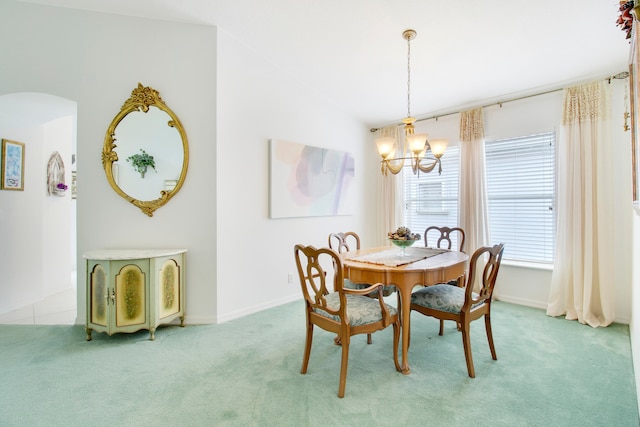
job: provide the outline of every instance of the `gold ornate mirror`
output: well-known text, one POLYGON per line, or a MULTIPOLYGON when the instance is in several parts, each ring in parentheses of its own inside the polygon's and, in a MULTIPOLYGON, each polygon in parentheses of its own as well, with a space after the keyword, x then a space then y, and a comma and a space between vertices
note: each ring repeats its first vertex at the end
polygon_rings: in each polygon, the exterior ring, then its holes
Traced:
POLYGON ((148 216, 153 216, 154 211, 168 202, 181 189, 186 176, 188 165, 188 143, 185 131, 179 119, 160 97, 158 91, 139 83, 113 120, 107 130, 102 153, 102 162, 108 180, 112 188, 121 196, 140 209, 148 216))

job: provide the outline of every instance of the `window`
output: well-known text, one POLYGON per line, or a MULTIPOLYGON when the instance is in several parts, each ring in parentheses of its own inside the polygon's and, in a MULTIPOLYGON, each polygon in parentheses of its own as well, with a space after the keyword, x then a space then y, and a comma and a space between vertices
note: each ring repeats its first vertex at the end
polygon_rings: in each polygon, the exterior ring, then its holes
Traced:
POLYGON ((555 228, 555 213, 554 209, 555 191, 555 132, 485 142, 491 242, 505 242, 504 259, 543 263, 552 263, 554 254, 555 228))
MULTIPOLYGON (((421 234, 424 238, 424 231, 430 225, 457 227, 458 196, 459 147, 450 145, 442 159, 442 175, 435 172, 414 175, 410 167, 406 167, 403 171, 404 197, 404 225, 410 228, 412 232, 421 234)), ((454 246, 457 246, 457 242, 453 241, 454 246)))
POLYGON ((418 182, 417 185, 418 203, 417 212, 421 214, 427 214, 431 213, 435 214, 440 213, 445 213, 446 209, 443 197, 445 187, 443 182, 440 179, 439 181, 425 182, 418 182))
MULTIPOLYGON (((555 235, 555 132, 485 142, 490 230, 490 243, 505 242, 504 259, 538 263, 553 263, 555 235)), ((404 187, 404 224, 413 231, 423 235, 425 229, 431 225, 455 227, 458 219, 459 147, 450 146, 442 158, 443 173, 439 176, 436 172, 414 175, 409 167, 403 171, 404 187)))

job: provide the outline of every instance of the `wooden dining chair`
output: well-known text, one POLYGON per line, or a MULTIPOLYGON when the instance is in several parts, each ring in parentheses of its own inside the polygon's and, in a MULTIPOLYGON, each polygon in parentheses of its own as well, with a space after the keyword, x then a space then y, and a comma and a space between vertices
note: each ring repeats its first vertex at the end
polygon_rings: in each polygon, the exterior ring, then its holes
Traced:
MULTIPOLYGON (((330 248, 336 251, 340 254, 352 250, 359 250, 361 247, 360 238, 358 234, 353 231, 330 233, 328 239, 329 248, 330 248)), ((365 283, 355 283, 346 277, 344 280, 344 287, 350 289, 365 289, 372 285, 371 284, 365 283)), ((371 334, 367 334, 367 343, 371 345, 372 341, 371 334)), ((338 336, 335 340, 336 344, 341 344, 338 336)), ((377 291, 375 293, 368 296, 377 297, 377 291)))
MULTIPOLYGON (((467 282, 464 288, 442 284, 425 287, 412 294, 410 309, 427 316, 431 316, 440 320, 455 320, 460 326, 466 362, 469 376, 475 378, 475 372, 472 357, 470 337, 470 322, 484 316, 486 333, 493 360, 497 360, 492 334, 490 317, 492 296, 504 249, 504 244, 500 243, 492 247, 484 246, 475 251, 471 258, 467 278, 467 282), (477 293, 473 291, 474 276, 480 275, 481 287, 477 293), (482 269, 482 263, 486 257, 487 253, 489 257, 482 269)), ((443 335, 442 322, 439 335, 443 335)))
POLYGON ((329 248, 316 249, 312 246, 305 246, 298 244, 293 249, 305 304, 306 320, 306 339, 301 373, 306 375, 311 351, 314 325, 338 335, 342 348, 342 353, 338 397, 344 397, 345 392, 350 340, 351 336, 358 334, 370 334, 393 325, 393 358, 397 372, 401 370, 398 360, 398 350, 400 331, 400 322, 397 310, 384 302, 382 298, 375 299, 365 296, 375 290, 382 291, 383 284, 379 283, 363 289, 348 289, 343 287, 344 277, 342 261, 338 253, 329 248), (323 266, 332 265, 334 271, 326 271, 323 266))
MULTIPOLYGON (((434 247, 451 250, 457 250, 464 253, 465 233, 463 229, 459 227, 452 228, 445 226, 441 227, 437 226, 428 226, 424 233, 424 239, 425 247, 434 247), (453 249, 453 236, 457 236, 456 240, 458 244, 457 249, 453 249), (435 246, 430 246, 429 242, 435 243, 435 246)), ((447 282, 448 285, 463 287, 465 283, 465 276, 463 275, 457 279, 447 282)), ((444 328, 444 320, 440 320, 440 334, 442 335, 444 328)), ((457 323, 458 330, 460 330, 460 325, 457 323)))

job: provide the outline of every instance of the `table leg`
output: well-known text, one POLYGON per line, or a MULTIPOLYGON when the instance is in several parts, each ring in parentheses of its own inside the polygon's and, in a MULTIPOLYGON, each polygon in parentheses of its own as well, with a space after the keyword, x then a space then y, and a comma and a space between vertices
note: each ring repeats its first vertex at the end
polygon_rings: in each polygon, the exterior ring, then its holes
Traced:
POLYGON ((402 352, 401 363, 402 373, 406 375, 410 374, 410 367, 408 363, 408 358, 407 356, 409 344, 410 324, 410 314, 411 291, 398 288, 401 319, 401 339, 402 341, 401 346, 402 352))

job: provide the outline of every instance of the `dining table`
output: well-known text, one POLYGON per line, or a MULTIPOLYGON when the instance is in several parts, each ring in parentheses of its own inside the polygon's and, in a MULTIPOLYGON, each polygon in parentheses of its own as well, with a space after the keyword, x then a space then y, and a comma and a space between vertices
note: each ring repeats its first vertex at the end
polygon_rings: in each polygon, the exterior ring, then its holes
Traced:
POLYGON ((408 354, 411 312, 410 307, 412 290, 417 286, 428 286, 441 283, 446 283, 464 276, 468 265, 469 256, 463 252, 436 248, 418 247, 409 247, 402 251, 398 248, 387 246, 382 246, 345 252, 340 255, 342 260, 344 276, 353 282, 358 283, 394 285, 398 293, 398 308, 401 320, 401 372, 406 375, 410 373, 410 367, 408 361, 408 354))

